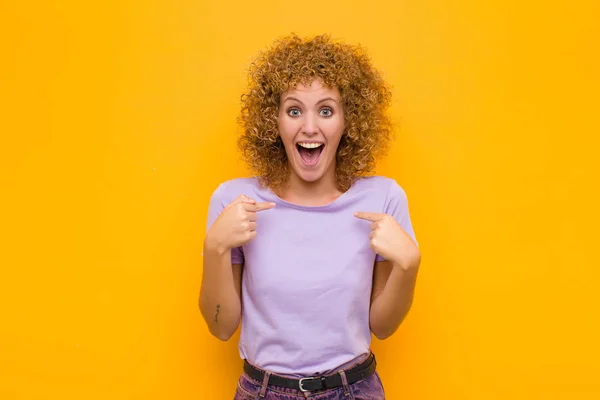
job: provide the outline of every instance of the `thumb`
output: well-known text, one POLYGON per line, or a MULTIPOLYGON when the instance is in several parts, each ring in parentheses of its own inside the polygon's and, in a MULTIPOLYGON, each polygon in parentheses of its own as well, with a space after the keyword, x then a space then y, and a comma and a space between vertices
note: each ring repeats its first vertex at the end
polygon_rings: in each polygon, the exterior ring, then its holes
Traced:
POLYGON ((252 199, 243 194, 242 193, 241 198, 242 202, 254 204, 255 202, 256 201, 252 199))
POLYGON ((235 198, 232 202, 227 205, 227 208, 230 208, 238 204, 243 203, 248 203, 253 204, 256 202, 245 195, 243 194, 235 198))

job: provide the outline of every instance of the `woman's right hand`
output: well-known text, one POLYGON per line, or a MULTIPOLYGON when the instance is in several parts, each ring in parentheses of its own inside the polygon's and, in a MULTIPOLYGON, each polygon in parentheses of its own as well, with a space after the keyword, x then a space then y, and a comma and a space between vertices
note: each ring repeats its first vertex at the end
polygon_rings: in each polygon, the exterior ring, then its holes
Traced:
POLYGON ((256 237, 256 229, 257 213, 261 211, 270 209, 274 207, 276 203, 264 202, 258 203, 244 195, 240 195, 223 209, 207 233, 205 241, 205 247, 215 250, 222 254, 226 253, 232 249, 247 244, 256 237))

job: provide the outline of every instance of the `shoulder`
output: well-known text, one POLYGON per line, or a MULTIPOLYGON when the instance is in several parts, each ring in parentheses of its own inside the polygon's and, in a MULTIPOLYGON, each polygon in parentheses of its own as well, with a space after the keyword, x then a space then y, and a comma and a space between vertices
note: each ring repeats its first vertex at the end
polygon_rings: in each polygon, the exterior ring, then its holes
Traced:
POLYGON ((395 179, 384 176, 368 176, 360 179, 356 182, 357 186, 361 186, 363 188, 373 190, 384 195, 389 198, 406 198, 406 193, 404 189, 395 179))
POLYGON ((223 182, 215 188, 212 194, 212 201, 217 201, 225 203, 229 203, 242 194, 248 195, 248 193, 257 190, 260 186, 257 178, 235 178, 223 182))

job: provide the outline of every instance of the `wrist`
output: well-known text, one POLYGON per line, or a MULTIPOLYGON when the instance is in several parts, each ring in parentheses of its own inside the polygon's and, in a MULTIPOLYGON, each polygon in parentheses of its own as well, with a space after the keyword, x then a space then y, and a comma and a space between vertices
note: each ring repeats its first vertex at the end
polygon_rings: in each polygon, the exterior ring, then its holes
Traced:
POLYGON ((392 260, 392 264, 396 267, 401 269, 403 271, 410 271, 417 270, 420 264, 420 254, 419 254, 409 258, 408 259, 404 259, 400 261, 396 261, 392 260))
POLYGON ((220 241, 210 235, 206 235, 204 242, 204 253, 210 253, 221 257, 228 253, 231 250, 220 241))

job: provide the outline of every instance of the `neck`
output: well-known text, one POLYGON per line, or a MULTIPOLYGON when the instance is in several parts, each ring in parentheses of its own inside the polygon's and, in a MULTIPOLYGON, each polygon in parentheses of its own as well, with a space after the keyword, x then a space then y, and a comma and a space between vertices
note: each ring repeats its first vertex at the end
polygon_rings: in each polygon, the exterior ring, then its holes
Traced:
POLYGON ((308 206, 319 206, 329 204, 343 193, 337 187, 334 170, 327 174, 317 181, 311 182, 304 181, 292 172, 289 181, 282 190, 281 196, 284 200, 301 205, 308 206))

